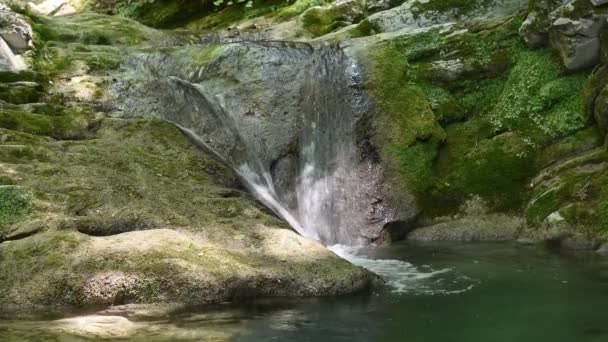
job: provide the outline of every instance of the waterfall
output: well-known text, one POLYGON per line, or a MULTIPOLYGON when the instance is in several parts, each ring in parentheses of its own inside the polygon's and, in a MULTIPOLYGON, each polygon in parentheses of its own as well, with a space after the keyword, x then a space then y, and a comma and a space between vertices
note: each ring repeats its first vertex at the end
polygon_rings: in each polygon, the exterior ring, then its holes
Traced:
POLYGON ((226 44, 222 53, 213 63, 200 66, 190 61, 197 61, 196 54, 184 64, 165 56, 140 58, 138 72, 142 73, 142 64, 151 76, 153 87, 162 99, 162 110, 157 111, 158 116, 174 124, 220 158, 235 171, 255 197, 293 227, 301 235, 318 240, 327 245, 339 244, 356 245, 364 241, 360 233, 369 213, 366 189, 370 187, 370 166, 362 162, 356 147, 355 131, 359 116, 366 104, 359 86, 359 76, 356 64, 337 46, 326 44, 314 47, 307 44, 269 43, 254 43, 226 44), (275 101, 269 111, 289 111, 289 124, 282 124, 279 115, 265 113, 263 108, 255 113, 246 106, 252 97, 235 98, 261 87, 268 90, 269 97, 280 96, 281 84, 290 89, 281 95, 292 99, 289 106, 283 105, 280 99, 254 98, 259 102, 275 101), (264 60, 249 61, 254 53, 261 53, 264 60), (254 82, 241 79, 256 71, 254 82), (275 139, 285 139, 285 143, 273 145, 275 139), (267 137, 269 131, 280 133, 267 137), (281 156, 274 151, 284 149, 281 156))
POLYGON ((169 54, 147 54, 136 57, 125 67, 137 76, 131 81, 123 81, 116 89, 120 102, 133 116, 156 116, 173 124, 232 168, 253 195, 303 236, 318 240, 339 256, 382 276, 394 291, 400 293, 438 293, 427 288, 427 283, 451 270, 420 269, 404 260, 371 259, 360 253, 360 248, 380 233, 386 224, 402 220, 402 213, 393 211, 390 207, 409 208, 408 201, 396 202, 385 193, 381 181, 382 169, 361 137, 367 126, 360 126, 369 112, 368 102, 362 90, 358 67, 338 46, 324 44, 313 46, 307 44, 278 42, 242 42, 214 48, 212 62, 207 61, 211 50, 203 47, 189 47, 183 60, 169 54))

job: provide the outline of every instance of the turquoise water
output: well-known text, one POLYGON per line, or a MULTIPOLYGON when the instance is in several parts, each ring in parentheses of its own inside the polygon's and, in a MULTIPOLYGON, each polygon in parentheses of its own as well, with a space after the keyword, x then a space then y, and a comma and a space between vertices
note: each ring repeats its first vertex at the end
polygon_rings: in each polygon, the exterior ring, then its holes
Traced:
POLYGON ((402 278, 394 277, 386 287, 367 294, 329 298, 299 299, 266 299, 235 305, 223 305, 125 321, 128 327, 101 324, 95 333, 79 331, 59 321, 30 319, 26 321, 0 320, 0 341, 81 341, 98 340, 105 330, 111 330, 122 341, 358 341, 502 342, 526 341, 549 342, 608 341, 608 260, 589 253, 561 255, 541 247, 510 244, 424 245, 398 244, 389 248, 360 251, 372 259, 389 259, 406 261, 402 263, 384 262, 385 272, 394 266, 402 278))

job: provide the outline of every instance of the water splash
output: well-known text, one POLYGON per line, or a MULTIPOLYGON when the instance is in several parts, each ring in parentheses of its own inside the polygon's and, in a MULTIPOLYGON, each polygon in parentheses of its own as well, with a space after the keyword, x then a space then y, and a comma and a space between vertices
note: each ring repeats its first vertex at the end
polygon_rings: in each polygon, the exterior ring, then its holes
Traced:
POLYGON ((373 259, 360 253, 360 248, 351 246, 339 245, 334 245, 329 247, 334 253, 354 264, 365 268, 382 277, 394 293, 401 294, 438 295, 459 294, 473 289, 478 282, 466 276, 456 274, 454 269, 450 268, 446 268, 435 270, 428 266, 417 266, 405 261, 393 259, 373 259))

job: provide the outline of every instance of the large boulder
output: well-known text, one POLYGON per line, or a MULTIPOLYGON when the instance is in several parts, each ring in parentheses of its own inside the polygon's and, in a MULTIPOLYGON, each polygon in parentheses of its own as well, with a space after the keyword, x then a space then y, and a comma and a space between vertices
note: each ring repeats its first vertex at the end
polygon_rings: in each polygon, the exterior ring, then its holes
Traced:
POLYGON ((608 12, 604 1, 577 0, 573 1, 555 0, 539 0, 531 3, 531 10, 519 31, 525 42, 528 46, 534 48, 543 46, 550 42, 551 47, 557 51, 566 69, 570 71, 575 71, 591 67, 600 62, 601 38, 601 33, 606 24, 608 12))
POLYGON ((559 54, 563 64, 568 70, 573 71, 584 69, 596 65, 600 60, 600 34, 605 25, 608 15, 608 11, 597 9, 593 4, 586 0, 578 0, 573 2, 559 7, 548 16, 551 23, 549 33, 551 45, 559 54))
POLYGON ((336 295, 364 290, 376 282, 376 276, 362 268, 351 265, 317 243, 299 236, 292 231, 259 226, 257 230, 257 248, 234 249, 212 243, 202 235, 166 229, 131 232, 105 237, 93 237, 75 232, 47 232, 26 239, 0 243, 0 270, 4 276, 0 279, 0 311, 14 307, 53 306, 105 306, 129 303, 181 303, 191 305, 222 302, 259 296, 313 296, 336 295))
POLYGON ((155 115, 182 127, 209 149, 216 153, 245 179, 253 193, 297 229, 300 222, 303 226, 300 232, 328 243, 376 239, 386 225, 397 222, 410 222, 418 213, 414 206, 403 202, 411 198, 406 194, 396 194, 396 190, 385 181, 383 166, 369 148, 367 124, 370 111, 352 62, 340 49, 330 46, 312 46, 305 43, 242 43, 222 45, 188 47, 164 56, 146 56, 134 61, 134 80, 126 80, 117 90, 117 104, 132 114, 143 116, 155 115), (152 74, 147 83, 139 80, 142 68, 152 74), (313 216, 315 221, 306 222, 313 216))

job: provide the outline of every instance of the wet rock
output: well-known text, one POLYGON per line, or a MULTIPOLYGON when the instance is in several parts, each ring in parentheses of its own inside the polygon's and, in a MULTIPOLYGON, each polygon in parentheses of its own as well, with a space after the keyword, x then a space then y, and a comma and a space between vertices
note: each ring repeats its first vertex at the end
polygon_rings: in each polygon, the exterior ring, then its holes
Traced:
POLYGON ((374 13, 380 11, 389 9, 399 4, 398 1, 392 0, 369 0, 365 2, 365 9, 367 13, 374 13))
POLYGON ((433 79, 442 81, 447 82, 454 81, 460 79, 467 71, 465 64, 462 60, 458 59, 451 60, 442 60, 431 63, 429 73, 431 73, 433 79))
POLYGON ((7 5, 0 4, 0 35, 13 50, 18 53, 21 53, 25 51, 31 46, 32 42, 33 32, 31 27, 27 22, 24 17, 16 13, 6 6, 7 5))
MULTIPOLYGON (((157 56, 145 56, 144 64, 164 83, 133 81, 116 88, 117 102, 132 115, 148 116, 155 115, 186 128, 207 148, 213 150, 227 163, 248 180, 254 192, 274 188, 276 195, 291 211, 292 218, 301 215, 294 209, 297 205, 313 210, 325 200, 331 208, 323 210, 324 222, 333 229, 315 229, 329 235, 318 238, 333 240, 339 235, 349 235, 353 239, 374 240, 388 222, 408 221, 418 213, 410 193, 397 192, 387 181, 383 167, 374 154, 363 150, 369 146, 368 127, 372 115, 358 75, 353 72, 353 63, 343 51, 332 45, 319 46, 299 43, 265 42, 248 42, 217 46, 205 51, 206 61, 197 65, 195 58, 202 50, 184 50, 185 59, 174 59, 157 56), (319 197, 314 204, 313 195, 303 195, 308 191, 317 191, 319 196, 334 196, 330 201, 319 197), (336 144, 331 140, 336 134, 355 141, 351 142, 336 144), (347 206, 350 214, 343 214, 347 206)), ((275 197, 272 189, 258 195, 275 197)), ((276 213, 282 211, 274 203, 270 205, 276 213)))
POLYGON ((4 39, 0 37, 0 71, 19 71, 28 69, 22 57, 14 54, 14 53, 8 44, 4 40, 4 39))

